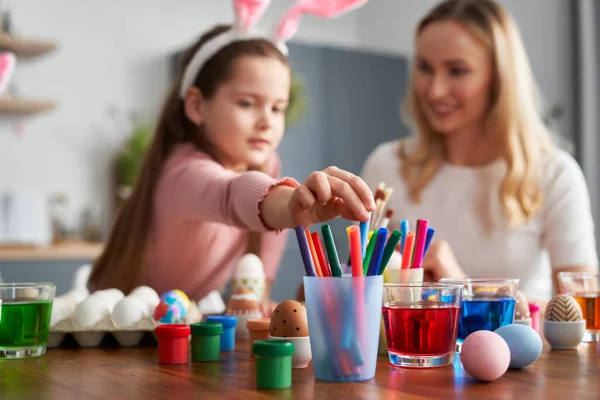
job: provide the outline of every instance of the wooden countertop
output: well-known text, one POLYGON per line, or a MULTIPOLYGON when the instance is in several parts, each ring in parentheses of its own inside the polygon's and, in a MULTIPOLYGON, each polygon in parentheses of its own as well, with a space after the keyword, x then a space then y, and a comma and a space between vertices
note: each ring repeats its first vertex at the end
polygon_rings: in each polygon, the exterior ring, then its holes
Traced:
POLYGON ((425 370, 401 369, 391 366, 385 356, 379 356, 375 379, 358 383, 329 383, 316 380, 313 374, 312 364, 301 370, 293 370, 292 388, 275 391, 256 391, 255 386, 255 361, 248 356, 247 343, 238 343, 236 352, 221 353, 221 361, 208 363, 192 363, 176 366, 162 366, 157 364, 157 349, 153 347, 137 348, 51 349, 41 359, 0 361, 2 372, 0 376, 0 399, 180 399, 203 398, 256 399, 281 397, 288 399, 415 399, 419 398, 502 399, 598 399, 600 392, 600 358, 596 352, 596 343, 582 343, 577 350, 551 351, 546 343, 542 355, 533 365, 521 370, 510 370, 497 381, 490 383, 478 382, 466 374, 457 358, 451 366, 425 370))
POLYGON ((25 246, 0 245, 0 262, 7 261, 33 261, 56 260, 89 260, 94 259, 101 254, 103 243, 96 243, 76 241, 65 242, 45 247, 25 246))

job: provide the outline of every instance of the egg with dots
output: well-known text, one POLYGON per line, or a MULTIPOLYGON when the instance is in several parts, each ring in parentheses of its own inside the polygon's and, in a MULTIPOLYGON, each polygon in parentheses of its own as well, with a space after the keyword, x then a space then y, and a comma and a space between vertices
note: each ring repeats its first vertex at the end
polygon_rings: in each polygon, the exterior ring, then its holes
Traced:
POLYGON ((517 292, 515 307, 515 320, 523 320, 531 318, 529 307, 529 304, 524 294, 520 291, 517 292))
POLYGON ((228 315, 236 316, 238 320, 238 324, 236 326, 236 336, 239 338, 246 339, 250 336, 247 327, 247 321, 250 319, 262 318, 264 316, 260 308, 260 303, 258 298, 255 293, 248 289, 242 288, 233 293, 228 301, 226 313, 228 315))
POLYGON ((270 323, 270 333, 269 338, 272 340, 285 340, 292 341, 295 347, 295 351, 292 357, 292 369, 298 369, 305 368, 310 362, 312 358, 306 308, 302 303, 294 300, 286 300, 278 305, 273 312, 270 323))
POLYGON ((278 305, 275 309, 271 317, 270 328, 270 335, 274 337, 301 337, 309 335, 306 308, 300 302, 292 300, 286 300, 278 305))
POLYGON ((476 379, 484 381, 493 381, 501 377, 507 370, 509 366, 511 358, 509 346, 501 336, 494 332, 481 330, 471 333, 464 341, 462 345, 460 358, 465 371, 470 375, 476 379))

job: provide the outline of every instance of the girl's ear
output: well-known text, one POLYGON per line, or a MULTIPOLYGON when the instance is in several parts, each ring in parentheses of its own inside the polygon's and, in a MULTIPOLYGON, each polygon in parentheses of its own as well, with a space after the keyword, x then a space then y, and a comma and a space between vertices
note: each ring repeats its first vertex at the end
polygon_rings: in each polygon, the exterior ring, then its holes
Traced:
POLYGON ((185 96, 184 105, 184 110, 186 115, 188 119, 198 126, 202 124, 204 121, 205 105, 205 101, 199 89, 195 87, 188 88, 185 96))

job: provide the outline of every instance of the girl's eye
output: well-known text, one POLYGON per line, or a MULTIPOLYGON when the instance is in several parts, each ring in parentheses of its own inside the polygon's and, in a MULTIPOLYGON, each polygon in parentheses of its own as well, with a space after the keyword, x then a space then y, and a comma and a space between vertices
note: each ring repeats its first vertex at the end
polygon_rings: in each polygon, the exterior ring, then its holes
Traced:
POLYGON ((252 104, 251 102, 246 100, 241 100, 243 101, 239 101, 238 104, 242 107, 247 108, 252 106, 252 104))
POLYGON ((452 67, 451 69, 450 67, 450 74, 453 76, 461 76, 467 74, 469 71, 465 68, 456 67, 452 67))
POLYGON ((421 72, 425 73, 429 73, 431 72, 431 68, 426 64, 421 63, 417 65, 417 69, 421 72))
POLYGON ((284 112, 284 108, 280 107, 273 107, 272 111, 275 113, 279 113, 284 112))

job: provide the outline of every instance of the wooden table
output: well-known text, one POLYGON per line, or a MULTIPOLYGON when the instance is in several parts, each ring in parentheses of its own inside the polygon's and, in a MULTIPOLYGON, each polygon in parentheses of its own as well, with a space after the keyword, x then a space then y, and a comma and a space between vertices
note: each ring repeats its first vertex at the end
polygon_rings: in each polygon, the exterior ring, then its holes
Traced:
POLYGON ((315 380, 311 364, 307 369, 293 371, 293 383, 290 389, 271 391, 255 391, 255 360, 249 358, 245 343, 239 343, 236 352, 222 353, 221 362, 205 363, 194 363, 178 366, 158 366, 156 348, 50 349, 44 357, 30 360, 0 361, 0 399, 7 399, 196 399, 228 398, 233 399, 277 398, 320 399, 359 399, 476 398, 488 400, 495 399, 562 399, 575 400, 600 398, 600 358, 596 352, 596 344, 581 344, 577 350, 551 352, 547 346, 538 360, 531 366, 522 370, 510 370, 500 379, 492 383, 477 382, 466 374, 457 358, 452 366, 427 370, 412 370, 396 368, 390 365, 386 357, 380 356, 375 379, 358 383, 328 383, 315 380))

